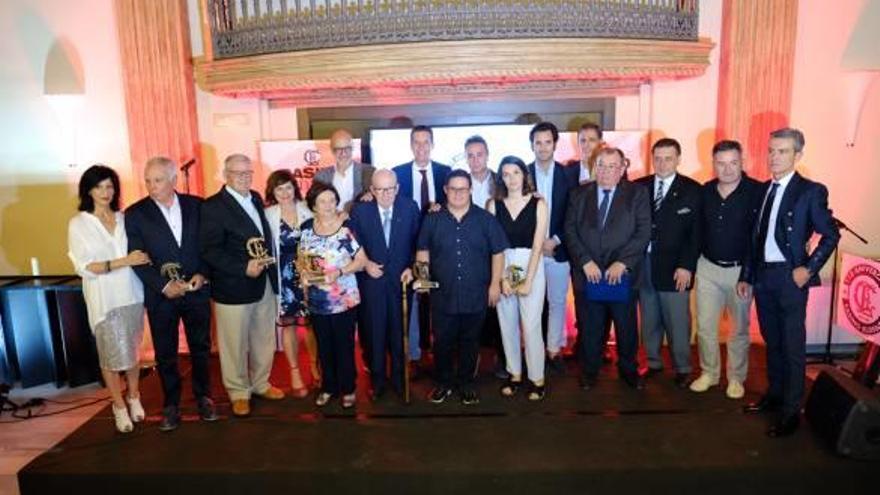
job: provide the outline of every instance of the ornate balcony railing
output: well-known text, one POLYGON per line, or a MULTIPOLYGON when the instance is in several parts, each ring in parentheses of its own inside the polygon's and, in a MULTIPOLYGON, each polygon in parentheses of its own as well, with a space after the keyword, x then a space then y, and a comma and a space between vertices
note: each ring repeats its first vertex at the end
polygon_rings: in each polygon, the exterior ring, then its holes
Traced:
POLYGON ((218 59, 325 48, 428 41, 453 41, 487 39, 563 38, 578 37, 696 41, 698 37, 698 0, 293 0, 202 0, 206 11, 204 21, 210 30, 211 58, 218 59))

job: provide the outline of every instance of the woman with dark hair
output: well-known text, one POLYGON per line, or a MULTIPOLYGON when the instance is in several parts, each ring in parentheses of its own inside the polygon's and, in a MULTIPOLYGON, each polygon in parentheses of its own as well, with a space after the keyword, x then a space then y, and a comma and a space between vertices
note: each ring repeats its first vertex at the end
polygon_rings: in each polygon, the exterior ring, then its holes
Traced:
POLYGON ((364 268, 367 258, 353 234, 336 210, 340 200, 339 194, 332 185, 314 182, 306 197, 307 205, 315 217, 303 223, 298 256, 301 265, 300 276, 306 291, 307 305, 316 336, 323 375, 321 390, 315 399, 316 406, 325 406, 333 396, 341 395, 342 408, 348 409, 355 405, 355 374, 354 337, 357 305, 361 302, 355 273, 364 268))
POLYGON ((299 369, 298 352, 297 322, 306 327, 305 342, 310 359, 312 378, 315 383, 320 379, 317 364, 317 346, 313 331, 306 322, 307 313, 302 286, 296 264, 296 256, 301 234, 300 225, 313 216, 306 206, 294 176, 289 170, 283 169, 272 172, 268 178, 265 193, 266 208, 265 212, 278 260, 274 266, 278 272, 279 285, 278 298, 278 324, 282 330, 282 345, 289 365, 292 394, 294 398, 305 398, 308 394, 308 389, 304 383, 299 369))
POLYGON ((138 347, 143 336, 143 288, 141 282, 130 267, 150 263, 148 256, 138 249, 128 254, 128 245, 123 216, 119 209, 120 188, 118 175, 111 168, 101 165, 93 165, 84 172, 79 183, 79 213, 70 220, 68 232, 69 256, 77 272, 82 278, 83 292, 87 307, 89 323, 95 337, 102 376, 111 394, 116 428, 121 432, 133 431, 133 422, 141 421, 146 417, 139 399, 138 347), (125 372, 128 389, 127 398, 123 398, 119 372, 125 372))
POLYGON ((541 256, 541 249, 548 230, 548 212, 546 202, 534 194, 535 188, 531 182, 527 167, 522 160, 514 156, 507 156, 502 159, 498 168, 496 190, 496 199, 488 204, 488 211, 496 216, 508 239, 510 246, 505 252, 505 269, 501 284, 502 297, 496 306, 508 370, 510 377, 500 391, 504 397, 514 397, 522 385, 522 349, 524 344, 528 377, 531 383, 528 400, 539 401, 545 397, 544 356, 544 344, 541 327, 541 318, 546 284, 541 256))

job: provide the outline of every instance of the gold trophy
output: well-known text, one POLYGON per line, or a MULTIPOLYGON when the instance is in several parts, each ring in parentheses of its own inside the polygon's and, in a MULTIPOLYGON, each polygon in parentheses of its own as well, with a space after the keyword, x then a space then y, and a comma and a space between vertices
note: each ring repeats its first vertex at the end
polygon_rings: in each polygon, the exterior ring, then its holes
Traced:
POLYGON ((435 281, 430 280, 430 276, 429 263, 421 261, 416 261, 413 266, 413 273, 415 280, 413 283, 413 290, 420 291, 424 291, 439 288, 439 283, 435 281))
POLYGON ((275 258, 270 256, 263 237, 251 237, 246 242, 246 250, 251 259, 258 260, 263 266, 275 263, 275 258))
POLYGON ((506 268, 505 277, 512 290, 516 290, 524 284, 526 280, 526 272, 524 268, 515 264, 511 264, 506 268))
POLYGON ((192 283, 185 280, 181 274, 182 266, 180 263, 174 262, 168 262, 161 265, 160 270, 160 275, 172 282, 182 282, 186 283, 188 292, 194 290, 192 283))
POLYGON ((315 253, 307 251, 300 246, 297 252, 296 262, 296 266, 301 276, 308 284, 312 285, 327 284, 327 278, 324 272, 323 263, 323 258, 319 255, 315 253))

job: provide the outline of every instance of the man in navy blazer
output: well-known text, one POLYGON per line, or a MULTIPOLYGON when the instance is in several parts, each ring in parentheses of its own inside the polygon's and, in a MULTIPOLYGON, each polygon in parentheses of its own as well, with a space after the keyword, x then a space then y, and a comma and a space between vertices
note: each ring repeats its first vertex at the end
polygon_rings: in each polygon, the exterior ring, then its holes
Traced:
POLYGON ((566 167, 553 159, 559 137, 558 129, 551 122, 541 122, 533 127, 530 132, 531 147, 535 155, 535 161, 528 165, 530 177, 537 191, 550 205, 549 229, 543 247, 543 259, 547 289, 548 315, 546 325, 546 344, 549 367, 558 374, 564 373, 564 368, 561 352, 566 343, 565 332, 567 295, 570 281, 570 269, 568 255, 565 244, 565 229, 564 225, 569 191, 578 184, 578 169, 574 167, 566 167))
MULTIPOLYGON (((447 201, 443 187, 452 167, 431 160, 431 153, 433 149, 433 131, 430 126, 418 125, 411 130, 410 139, 413 161, 396 166, 393 170, 397 177, 399 196, 414 200, 423 215, 435 203, 443 204, 447 201)), ((428 350, 430 343, 430 333, 429 298, 427 294, 418 294, 414 302, 410 327, 410 359, 415 362, 420 361, 422 349, 428 350)))
POLYGON ((839 230, 828 206, 828 192, 825 186, 802 177, 794 169, 803 154, 804 136, 798 129, 784 128, 771 132, 768 153, 768 161, 772 179, 765 184, 764 198, 752 238, 752 256, 750 264, 743 267, 742 282, 737 289, 745 296, 753 284, 760 329, 766 344, 768 390, 760 400, 745 407, 745 412, 779 412, 778 416, 767 431, 769 437, 782 437, 790 435, 797 429, 804 389, 805 361, 805 321, 809 287, 820 285, 819 272, 836 248, 840 238, 839 230), (810 254, 806 245, 815 232, 819 234, 819 242, 810 254))
POLYGON ((250 415, 250 397, 254 395, 273 400, 284 398, 284 392, 270 384, 269 377, 276 348, 276 296, 278 289, 277 269, 269 269, 274 262, 270 228, 264 213, 262 200, 257 192, 250 189, 253 178, 253 165, 247 155, 233 154, 224 160, 225 186, 204 201, 201 208, 200 243, 202 258, 211 269, 212 279, 212 297, 215 302, 218 344, 223 382, 232 403, 232 414, 240 417, 250 415))
POLYGON ((164 395, 163 414, 160 430, 169 431, 176 429, 180 422, 181 377, 178 367, 178 328, 182 318, 192 366, 192 390, 201 420, 214 421, 218 419, 210 394, 210 374, 209 369, 211 308, 207 279, 208 268, 200 259, 198 236, 201 198, 175 192, 177 165, 167 157, 154 157, 147 162, 144 170, 145 184, 149 195, 126 209, 125 222, 129 251, 139 250, 148 254, 153 263, 133 267, 144 286, 145 302, 159 375, 164 395))
POLYGON ((420 222, 420 213, 416 204, 413 200, 399 196, 396 175, 388 169, 382 169, 373 174, 370 191, 375 201, 356 203, 352 209, 349 223, 369 259, 364 271, 357 274, 362 301, 360 309, 367 336, 371 339, 371 361, 370 366, 373 400, 378 400, 385 394, 387 378, 386 353, 391 357, 390 383, 393 390, 400 395, 403 389, 402 300, 402 284, 412 280, 411 266, 414 259, 415 243, 420 222))

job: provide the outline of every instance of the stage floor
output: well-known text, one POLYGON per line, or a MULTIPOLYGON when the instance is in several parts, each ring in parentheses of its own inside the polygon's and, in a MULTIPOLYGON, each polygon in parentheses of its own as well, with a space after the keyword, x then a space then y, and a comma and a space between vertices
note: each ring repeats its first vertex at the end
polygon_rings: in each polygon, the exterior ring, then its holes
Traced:
MULTIPOLYGON (((763 434, 770 418, 741 414, 742 401, 727 400, 721 386, 701 395, 674 388, 671 373, 650 379, 645 391, 634 392, 617 379, 613 365, 604 369, 597 388, 587 393, 578 388, 576 363, 570 361, 567 376, 550 378, 548 395, 544 403, 529 403, 522 395, 512 400, 498 396, 499 381, 490 374, 491 353, 485 352, 479 384, 481 404, 467 407, 454 400, 437 406, 424 399, 432 384, 426 377, 413 383, 413 403, 404 406, 392 393, 376 404, 367 399, 368 380, 360 376, 356 411, 343 411, 337 401, 320 411, 308 400, 255 401, 251 418, 230 418, 229 405, 220 389, 218 363, 214 360, 215 396, 224 419, 213 424, 198 422, 191 400, 185 402, 185 421, 177 431, 165 434, 157 430, 162 398, 155 373, 143 381, 144 404, 152 415, 130 435, 116 434, 109 406, 53 448, 34 460, 18 474, 21 494, 52 493, 248 493, 276 489, 299 493, 531 493, 644 493, 647 489, 671 493, 867 493, 878 488, 880 464, 839 459, 814 436, 806 423, 791 439, 771 440, 763 434)), ((753 347, 747 399, 764 389, 762 347, 753 347)), ((288 387, 287 368, 279 353, 273 375, 276 384, 288 387)))

